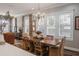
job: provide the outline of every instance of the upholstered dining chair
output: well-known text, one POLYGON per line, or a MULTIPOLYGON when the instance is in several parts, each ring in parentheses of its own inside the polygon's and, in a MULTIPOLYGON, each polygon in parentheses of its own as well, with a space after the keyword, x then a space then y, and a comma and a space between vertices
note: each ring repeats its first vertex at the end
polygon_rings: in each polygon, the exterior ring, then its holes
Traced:
POLYGON ((47 38, 51 40, 53 40, 53 37, 55 36, 51 35, 47 35, 47 38))
POLYGON ((49 56, 63 56, 64 54, 64 42, 65 38, 64 36, 61 40, 61 41, 58 45, 53 47, 54 46, 50 46, 49 49, 49 56))
POLYGON ((58 47, 59 49, 58 50, 59 56, 63 56, 64 54, 64 45, 66 37, 63 37, 61 40, 60 45, 58 47))
POLYGON ((15 37, 14 33, 10 32, 5 32, 7 33, 3 33, 4 38, 5 42, 12 44, 16 43, 15 42, 15 37))
POLYGON ((6 42, 10 44, 12 44, 16 46, 21 48, 22 47, 21 40, 16 40, 15 35, 13 32, 5 32, 7 33, 3 33, 4 38, 5 42, 6 42))
POLYGON ((30 35, 27 33, 22 33, 22 37, 26 37, 30 35))
POLYGON ((24 50, 28 50, 30 52, 34 52, 34 47, 33 42, 27 35, 26 37, 22 39, 22 47, 24 50))
POLYGON ((27 36, 22 39, 23 41, 23 49, 29 50, 30 46, 29 36, 28 38, 27 36))
POLYGON ((35 49, 33 50, 35 50, 35 54, 39 53, 41 55, 45 55, 43 54, 47 53, 46 48, 40 41, 34 41, 34 45, 35 49))

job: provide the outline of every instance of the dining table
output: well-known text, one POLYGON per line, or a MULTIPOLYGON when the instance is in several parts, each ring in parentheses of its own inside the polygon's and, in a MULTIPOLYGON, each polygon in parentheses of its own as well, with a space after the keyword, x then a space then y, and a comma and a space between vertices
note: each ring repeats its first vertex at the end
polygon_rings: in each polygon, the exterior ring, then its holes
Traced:
MULTIPOLYGON (((34 40, 39 40, 40 42, 41 43, 47 46, 55 46, 59 44, 60 44, 61 40, 61 37, 54 37, 53 39, 49 39, 46 37, 41 38, 43 39, 38 38, 40 39, 36 39, 35 37, 29 37, 29 39, 28 40, 32 42, 36 41, 34 40)), ((22 37, 22 39, 26 39, 26 37, 22 37)))
MULTIPOLYGON (((57 50, 54 49, 59 45, 60 45, 62 38, 63 37, 56 37, 56 35, 53 39, 49 39, 46 37, 41 38, 43 39, 39 38, 39 39, 34 37, 30 37, 30 39, 28 39, 29 41, 34 42, 36 40, 40 42, 47 50, 48 51, 48 55, 50 55, 50 51, 52 53, 50 50, 52 49, 50 47, 54 48, 51 50, 56 51, 53 53, 57 55, 56 52, 57 50)), ((21 37, 24 39, 25 39, 25 37, 21 37)), ((30 44, 33 46, 33 43, 30 44)))
POLYGON ((44 38, 44 39, 40 41, 41 43, 46 45, 49 46, 55 46, 59 44, 60 44, 61 41, 62 40, 57 38, 49 39, 44 38))
MULTIPOLYGON (((61 37, 54 37, 53 39, 49 39, 45 38, 44 39, 40 41, 43 45, 44 46, 47 48, 48 54, 50 56, 58 56, 59 54, 59 49, 62 39, 61 37)), ((63 50, 62 51, 63 53, 63 50)))

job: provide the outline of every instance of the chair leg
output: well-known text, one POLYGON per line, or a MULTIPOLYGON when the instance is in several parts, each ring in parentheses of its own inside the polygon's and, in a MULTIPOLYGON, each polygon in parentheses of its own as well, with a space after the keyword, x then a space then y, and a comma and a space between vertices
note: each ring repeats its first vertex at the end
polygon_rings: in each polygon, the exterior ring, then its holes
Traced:
POLYGON ((43 53, 41 51, 40 56, 43 56, 43 53))
POLYGON ((34 53, 37 54, 36 50, 34 50, 34 53))

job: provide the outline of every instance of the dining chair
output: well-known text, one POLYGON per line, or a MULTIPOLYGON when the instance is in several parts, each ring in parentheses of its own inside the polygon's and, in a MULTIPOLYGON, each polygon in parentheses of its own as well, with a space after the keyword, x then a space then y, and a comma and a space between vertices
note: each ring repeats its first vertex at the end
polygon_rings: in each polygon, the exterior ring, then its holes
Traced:
POLYGON ((33 41, 27 36, 21 40, 23 40, 23 49, 27 50, 31 52, 34 51, 33 41))
POLYGON ((64 54, 64 44, 66 37, 63 37, 61 40, 59 47, 58 45, 58 50, 59 56, 63 56, 64 54))
POLYGON ((47 54, 46 47, 39 41, 35 40, 34 43, 35 50, 34 48, 35 52, 35 54, 39 53, 41 56, 45 54, 46 52, 47 54))
POLYGON ((22 39, 23 41, 23 49, 29 50, 29 40, 28 42, 29 38, 27 37, 26 37, 22 39))
POLYGON ((47 35, 47 38, 51 40, 53 40, 53 37, 55 36, 51 35, 47 35))
POLYGON ((3 33, 4 38, 5 42, 12 44, 16 43, 15 42, 15 37, 14 33, 10 32, 5 32, 7 33, 3 33))
POLYGON ((14 33, 12 32, 5 32, 7 33, 3 33, 4 38, 5 42, 10 43, 8 44, 12 44, 18 47, 22 48, 22 46, 21 42, 22 44, 21 40, 17 40, 14 33))
POLYGON ((50 46, 49 49, 49 56, 63 56, 64 54, 64 42, 65 38, 66 37, 62 38, 60 43, 58 45, 54 46, 50 46))
POLYGON ((22 33, 22 37, 26 37, 30 35, 27 33, 22 33))

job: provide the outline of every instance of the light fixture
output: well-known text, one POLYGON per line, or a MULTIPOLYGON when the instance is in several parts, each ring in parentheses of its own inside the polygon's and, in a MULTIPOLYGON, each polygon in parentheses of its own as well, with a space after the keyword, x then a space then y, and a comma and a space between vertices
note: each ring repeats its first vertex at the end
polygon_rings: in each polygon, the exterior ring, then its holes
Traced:
POLYGON ((12 15, 11 17, 9 12, 8 10, 4 16, 5 20, 11 19, 10 20, 14 18, 12 15))
POLYGON ((35 8, 32 8, 33 11, 35 8))
POLYGON ((5 15, 0 15, 0 33, 2 34, 4 30, 4 29, 6 26, 8 22, 8 20, 11 20, 15 17, 11 16, 10 15, 9 11, 7 11, 5 15))
POLYGON ((41 12, 40 7, 40 3, 38 3, 38 8, 37 12, 32 15, 37 19, 35 20, 38 20, 44 18, 46 14, 44 13, 46 12, 41 12))

